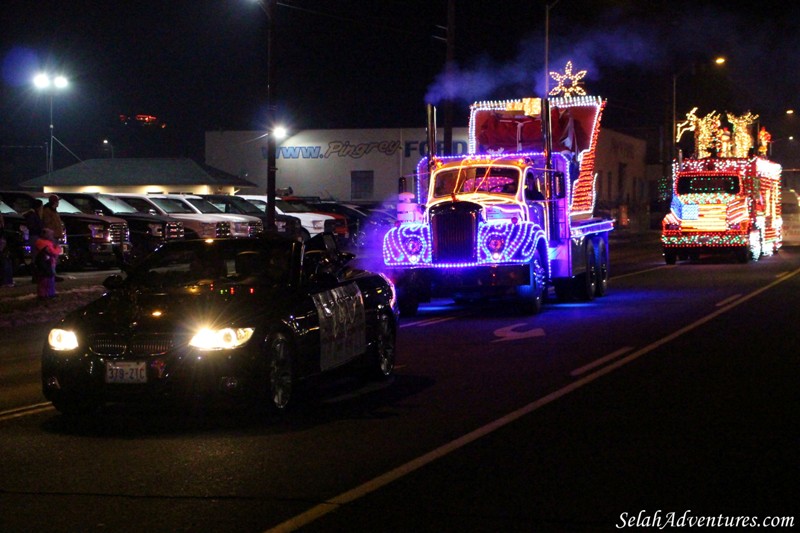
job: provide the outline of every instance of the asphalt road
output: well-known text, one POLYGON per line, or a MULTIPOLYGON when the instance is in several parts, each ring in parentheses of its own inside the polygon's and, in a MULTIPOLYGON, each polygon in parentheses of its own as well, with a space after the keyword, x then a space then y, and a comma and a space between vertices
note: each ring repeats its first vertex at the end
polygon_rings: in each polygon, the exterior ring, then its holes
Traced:
POLYGON ((0 531, 257 531, 302 529, 306 531, 607 531, 629 526, 707 519, 786 517, 797 515, 800 436, 796 309, 800 303, 800 249, 783 249, 778 255, 744 265, 713 258, 666 267, 652 242, 630 241, 613 248, 611 293, 595 302, 549 303, 538 317, 520 316, 504 303, 462 307, 441 299, 421 308, 419 316, 400 321, 397 376, 388 384, 365 384, 344 379, 327 382, 288 417, 257 419, 222 406, 185 414, 152 407, 111 406, 94 420, 76 422, 38 404, 36 364, 22 340, 36 337, 35 328, 2 329, 7 348, 0 361, 0 380, 13 379, 18 394, 16 407, 0 412, 0 531))

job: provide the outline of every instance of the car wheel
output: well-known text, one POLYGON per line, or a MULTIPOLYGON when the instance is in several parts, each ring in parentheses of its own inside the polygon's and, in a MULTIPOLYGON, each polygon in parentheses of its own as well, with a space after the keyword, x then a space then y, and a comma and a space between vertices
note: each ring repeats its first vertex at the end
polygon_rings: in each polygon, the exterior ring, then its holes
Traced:
POLYGON ((295 383, 294 356, 289 338, 284 333, 276 333, 269 339, 267 353, 267 381, 270 406, 280 411, 284 411, 294 403, 295 383))
POLYGON ((368 377, 376 379, 387 379, 393 374, 395 363, 395 356, 396 334, 395 326, 393 319, 387 315, 381 315, 378 320, 376 335, 370 354, 370 358, 368 370, 368 377))

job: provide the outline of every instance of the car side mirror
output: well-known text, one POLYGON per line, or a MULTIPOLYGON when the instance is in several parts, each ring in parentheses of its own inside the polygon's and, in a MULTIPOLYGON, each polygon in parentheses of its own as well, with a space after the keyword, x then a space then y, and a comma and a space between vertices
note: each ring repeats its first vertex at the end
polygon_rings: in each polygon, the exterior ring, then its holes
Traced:
POLYGON ((110 290, 114 290, 122 288, 124 285, 125 280, 120 274, 114 274, 109 276, 103 281, 102 285, 106 288, 110 290))

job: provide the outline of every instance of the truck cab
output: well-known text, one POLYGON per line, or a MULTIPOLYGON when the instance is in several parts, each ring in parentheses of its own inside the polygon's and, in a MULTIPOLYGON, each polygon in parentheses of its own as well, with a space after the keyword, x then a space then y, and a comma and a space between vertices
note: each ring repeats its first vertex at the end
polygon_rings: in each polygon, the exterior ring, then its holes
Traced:
MULTIPOLYGON (((398 224, 384 236, 383 258, 397 287, 401 314, 415 315, 418 304, 438 294, 448 294, 461 301, 489 297, 515 296, 524 312, 537 313, 549 286, 563 299, 576 293, 587 300, 606 293, 608 278, 608 232, 613 229, 613 220, 594 216, 594 153, 604 101, 598 97, 562 98, 477 102, 470 107, 469 154, 457 156, 430 155, 419 163, 415 177, 416 195, 401 192, 398 199, 398 224)), ((435 124, 429 123, 428 132, 435 132, 435 124)), ((436 146, 435 139, 429 139, 429 146, 436 146)))

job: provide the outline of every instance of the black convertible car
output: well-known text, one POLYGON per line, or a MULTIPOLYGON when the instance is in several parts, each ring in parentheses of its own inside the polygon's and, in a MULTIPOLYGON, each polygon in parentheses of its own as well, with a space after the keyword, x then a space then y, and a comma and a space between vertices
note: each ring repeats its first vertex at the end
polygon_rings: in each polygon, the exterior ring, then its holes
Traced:
POLYGON ((220 394, 241 395, 269 408, 283 411, 294 402, 299 381, 339 368, 353 369, 383 380, 394 370, 397 317, 394 288, 385 276, 349 267, 353 254, 339 251, 331 234, 321 234, 304 243, 278 236, 238 239, 187 240, 166 243, 125 275, 112 275, 103 282, 108 291, 97 300, 65 317, 49 334, 42 356, 43 395, 64 413, 91 414, 104 403, 166 397, 193 399, 220 394))

